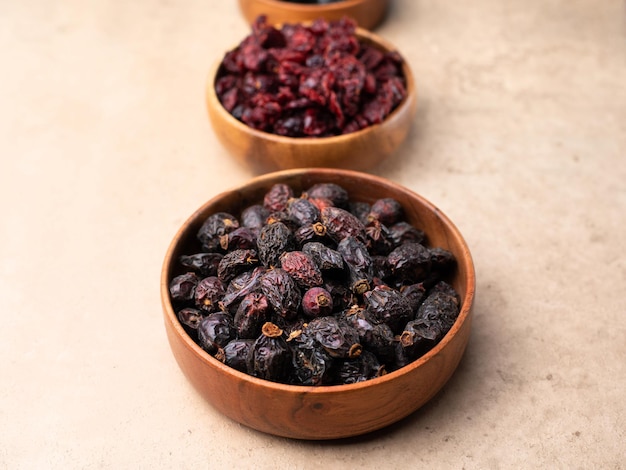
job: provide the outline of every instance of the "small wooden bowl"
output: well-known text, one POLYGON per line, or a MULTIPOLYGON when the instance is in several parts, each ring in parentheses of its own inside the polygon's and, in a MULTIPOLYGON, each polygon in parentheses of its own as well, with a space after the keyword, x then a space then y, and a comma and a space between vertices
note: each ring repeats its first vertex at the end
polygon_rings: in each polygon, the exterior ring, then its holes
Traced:
POLYGON ((449 379, 457 367, 469 340, 475 285, 475 277, 472 259, 466 243, 453 223, 435 206, 410 190, 382 178, 352 171, 329 169, 300 169, 279 172, 258 177, 238 188, 219 194, 205 204, 186 221, 175 236, 166 254, 161 275, 161 297, 167 335, 172 351, 181 369, 200 394, 218 410, 235 421, 263 432, 291 438, 318 440, 340 438, 363 434, 387 426, 414 412, 434 396, 449 379), (458 267, 451 282, 462 299, 460 314, 452 328, 437 346, 413 363, 380 377, 356 384, 313 387, 280 384, 256 378, 228 367, 201 349, 183 329, 171 304, 168 286, 171 279, 181 272, 177 261, 180 255, 200 250, 195 235, 207 216, 219 211, 226 211, 237 215, 242 208, 262 200, 264 194, 274 183, 287 183, 298 193, 314 184, 323 182, 340 184, 349 192, 351 199, 371 202, 382 197, 394 197, 403 205, 408 221, 425 232, 430 245, 446 248, 456 256, 458 267))
POLYGON ((252 23, 260 15, 266 15, 270 23, 277 24, 292 22, 299 22, 312 21, 319 18, 324 18, 328 20, 338 20, 347 15, 355 20, 360 27, 371 30, 378 26, 384 20, 389 4, 389 0, 346 0, 322 5, 310 4, 299 4, 286 1, 272 0, 239 0, 239 7, 248 22, 252 23))
MULTIPOLYGON (((214 65, 209 75, 206 88, 207 107, 210 120, 217 136, 221 143, 238 162, 256 174, 288 169, 314 167, 341 168, 365 171, 374 167, 391 156, 406 138, 412 124, 417 105, 416 90, 411 70, 405 61, 403 71, 406 82, 407 97, 383 122, 349 134, 324 138, 286 137, 256 130, 248 126, 234 117, 223 107, 218 98, 214 86, 222 60, 221 58, 214 65)), ((394 47, 381 38, 357 27, 357 35, 361 41, 371 44, 385 51, 394 51, 394 47)))

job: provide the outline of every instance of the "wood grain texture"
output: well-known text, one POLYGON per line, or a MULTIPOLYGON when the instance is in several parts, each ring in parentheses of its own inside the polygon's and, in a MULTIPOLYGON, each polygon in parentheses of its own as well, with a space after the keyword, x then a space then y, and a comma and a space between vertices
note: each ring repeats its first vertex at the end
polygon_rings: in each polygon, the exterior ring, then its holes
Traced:
POLYGON ((223 414, 242 424, 267 433, 291 438, 316 440, 348 437, 366 433, 387 426, 412 413, 434 396, 454 373, 469 340, 475 285, 475 277, 472 259, 466 243, 452 222, 432 204, 409 190, 382 178, 358 172, 332 169, 300 169, 279 172, 255 178, 242 187, 218 195, 204 205, 185 222, 174 238, 166 254, 161 275, 161 295, 167 336, 173 353, 182 371, 202 396, 223 414), (290 184, 297 193, 320 181, 340 184, 349 191, 351 199, 372 202, 381 197, 394 197, 404 206, 408 221, 425 232, 431 245, 446 248, 454 254, 459 265, 452 282, 462 298, 461 311, 455 324, 439 344, 423 357, 403 368, 373 380, 351 385, 307 387, 280 384, 258 379, 230 368, 212 357, 195 344, 180 325, 169 299, 168 283, 171 278, 180 272, 177 262, 179 255, 199 248, 195 235, 205 218, 216 211, 226 211, 237 215, 242 208, 261 200, 264 193, 274 184, 280 182, 290 184))
POLYGON ((323 5, 299 4, 276 0, 239 0, 239 7, 247 21, 251 23, 260 15, 266 15, 270 23, 276 24, 311 21, 320 18, 324 18, 328 20, 338 20, 344 16, 348 16, 354 19, 360 27, 371 30, 377 27, 385 18, 390 0, 346 0, 334 3, 323 5))
MULTIPOLYGON (((403 64, 403 73, 406 80, 407 97, 383 122, 350 134, 323 138, 289 138, 255 130, 235 118, 223 108, 216 95, 214 84, 221 62, 221 58, 212 67, 206 85, 206 100, 209 117, 215 133, 221 143, 238 162, 256 174, 288 169, 313 167, 342 168, 362 171, 369 170, 392 156, 405 139, 412 125, 417 105, 417 94, 413 75, 407 63, 403 64)), ((357 29, 357 35, 361 41, 371 44, 384 51, 394 51, 395 47, 381 38, 363 29, 357 29)))

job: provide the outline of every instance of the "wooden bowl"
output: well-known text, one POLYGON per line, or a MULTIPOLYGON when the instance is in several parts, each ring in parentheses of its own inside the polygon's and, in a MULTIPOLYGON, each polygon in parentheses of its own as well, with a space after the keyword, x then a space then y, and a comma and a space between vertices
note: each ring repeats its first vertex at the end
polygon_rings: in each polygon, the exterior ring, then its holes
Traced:
POLYGON ((196 211, 177 232, 166 254, 161 275, 161 297, 168 340, 179 366, 198 392, 220 412, 240 423, 263 432, 291 438, 318 440, 340 438, 363 434, 387 426, 414 412, 434 396, 453 374, 465 350, 470 333, 475 284, 473 262, 466 243, 453 223, 435 206, 410 190, 382 178, 352 171, 329 169, 301 169, 278 172, 258 177, 238 188, 217 195, 196 211), (256 378, 228 367, 201 349, 183 329, 171 304, 168 286, 171 279, 181 272, 177 265, 179 255, 200 250, 195 235, 206 217, 218 211, 227 211, 237 215, 242 208, 262 200, 264 194, 275 183, 290 184, 297 193, 319 182, 337 183, 347 189, 352 200, 371 202, 380 197, 394 197, 403 205, 408 221, 425 232, 430 246, 440 246, 452 252, 457 260, 458 268, 451 282, 462 299, 460 313, 454 325, 438 345, 413 363, 377 378, 355 384, 313 387, 281 384, 256 378))
MULTIPOLYGON (((341 168, 365 171, 374 167, 391 156, 406 138, 412 124, 417 104, 416 90, 412 73, 407 63, 403 64, 403 73, 406 80, 407 97, 383 122, 349 134, 323 138, 286 137, 256 130, 233 117, 222 105, 217 96, 214 86, 221 63, 221 58, 214 65, 209 75, 206 87, 207 108, 211 123, 220 142, 238 162, 255 174, 287 169, 314 167, 341 168)), ((382 38, 357 27, 357 35, 361 41, 371 44, 382 50, 391 51, 396 49, 382 38)))
POLYGON ((266 15, 271 24, 280 24, 290 22, 297 22, 312 21, 319 18, 324 18, 328 20, 338 20, 345 16, 355 19, 360 27, 371 30, 378 26, 384 20, 389 4, 389 0, 345 0, 333 3, 321 5, 311 4, 300 4, 276 0, 239 0, 239 6, 247 21, 251 23, 260 15, 266 15))

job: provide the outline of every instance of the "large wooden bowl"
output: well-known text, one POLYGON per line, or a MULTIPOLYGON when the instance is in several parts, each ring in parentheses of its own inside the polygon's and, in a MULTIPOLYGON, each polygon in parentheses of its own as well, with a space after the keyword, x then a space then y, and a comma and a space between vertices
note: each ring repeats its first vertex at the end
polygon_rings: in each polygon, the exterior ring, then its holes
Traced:
POLYGON ((414 412, 434 396, 453 374, 464 352, 469 338, 475 286, 473 262, 466 243, 453 223, 438 209, 420 196, 409 190, 382 178, 350 171, 330 169, 299 169, 260 176, 239 188, 219 194, 198 209, 183 225, 173 239, 165 257, 161 278, 161 295, 167 336, 173 353, 181 369, 200 394, 218 410, 239 423, 270 434, 301 439, 331 439, 359 435, 387 426, 414 412), (409 222, 426 232, 429 244, 450 250, 457 258, 458 268, 451 282, 462 298, 461 310, 455 324, 438 345, 418 360, 389 374, 357 384, 313 387, 281 384, 256 378, 228 367, 201 349, 185 331, 179 322, 170 300, 168 285, 173 276, 179 274, 177 259, 182 254, 199 250, 195 236, 202 223, 211 213, 227 211, 237 215, 242 208, 262 200, 263 195, 274 183, 289 183, 297 193, 319 182, 332 182, 341 185, 349 191, 351 199, 371 202, 380 197, 395 197, 403 205, 409 222))
POLYGON ((280 24, 290 22, 297 22, 312 21, 319 18, 324 18, 328 20, 337 20, 346 15, 356 20, 360 27, 371 30, 378 26, 384 19, 389 5, 389 0, 345 0, 327 4, 299 4, 286 1, 274 0, 239 0, 239 6, 247 21, 251 23, 260 15, 267 15, 269 23, 280 24))
MULTIPOLYGON (((404 62, 403 71, 406 81, 407 97, 382 123, 374 125, 353 133, 333 137, 315 138, 299 138, 285 137, 256 130, 233 117, 222 105, 217 96, 214 85, 221 63, 221 58, 214 65, 209 75, 206 86, 206 98, 209 117, 216 134, 221 143, 237 161, 255 174, 287 169, 311 167, 343 168, 363 171, 371 169, 394 154, 406 137, 412 125, 417 103, 416 90, 412 73, 408 64, 404 62)), ((396 48, 381 38, 357 27, 357 35, 361 41, 372 44, 382 50, 390 51, 396 48)))

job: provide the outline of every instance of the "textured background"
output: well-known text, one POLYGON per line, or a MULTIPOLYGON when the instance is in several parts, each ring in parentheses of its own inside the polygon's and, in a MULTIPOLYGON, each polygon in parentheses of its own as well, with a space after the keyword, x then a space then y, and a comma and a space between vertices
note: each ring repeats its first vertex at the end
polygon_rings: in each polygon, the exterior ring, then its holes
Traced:
POLYGON ((165 249, 178 227, 196 208, 218 192, 246 181, 251 176, 228 158, 209 126, 202 100, 208 67, 248 32, 235 1, 197 0, 77 1, 79 0, 0 2, 0 217, 0 468, 287 468, 392 467, 415 468, 624 468, 626 449, 626 296, 626 3, 615 0, 476 0, 471 2, 395 0, 386 22, 376 31, 397 46, 414 70, 419 90, 419 110, 409 140, 393 159, 373 171, 421 193, 448 214, 464 234, 475 258, 478 283, 472 339, 456 375, 433 401, 403 422, 368 436, 337 442, 297 442, 261 434, 229 421, 201 400, 178 369, 166 341, 159 299, 159 273, 165 249))

